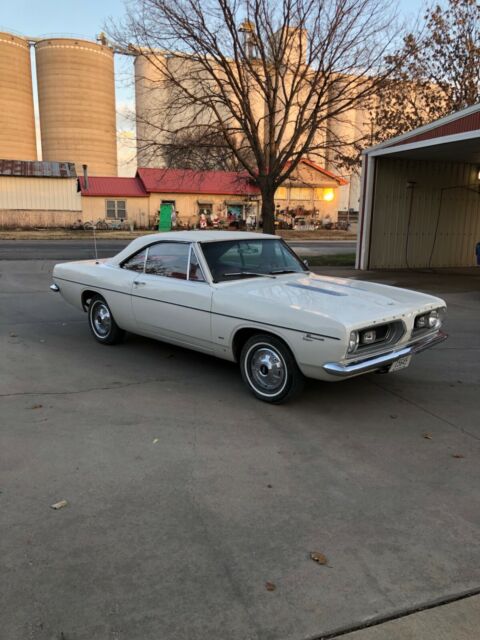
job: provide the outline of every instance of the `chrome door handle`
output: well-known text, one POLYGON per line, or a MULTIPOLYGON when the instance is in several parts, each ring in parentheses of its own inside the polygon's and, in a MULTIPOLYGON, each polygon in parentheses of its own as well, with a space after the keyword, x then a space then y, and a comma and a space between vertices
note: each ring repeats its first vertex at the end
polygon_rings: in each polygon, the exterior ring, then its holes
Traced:
POLYGON ((145 285, 146 283, 145 281, 141 281, 135 280, 134 279, 133 284, 138 286, 141 285, 145 285))

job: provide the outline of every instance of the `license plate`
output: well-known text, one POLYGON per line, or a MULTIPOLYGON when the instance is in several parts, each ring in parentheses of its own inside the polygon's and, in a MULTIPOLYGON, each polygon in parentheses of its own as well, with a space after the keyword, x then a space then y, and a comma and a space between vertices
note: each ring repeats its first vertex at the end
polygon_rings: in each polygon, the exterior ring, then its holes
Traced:
POLYGON ((393 363, 392 364, 389 369, 389 372, 393 372, 398 371, 405 368, 409 366, 412 356, 408 355, 397 360, 393 363))

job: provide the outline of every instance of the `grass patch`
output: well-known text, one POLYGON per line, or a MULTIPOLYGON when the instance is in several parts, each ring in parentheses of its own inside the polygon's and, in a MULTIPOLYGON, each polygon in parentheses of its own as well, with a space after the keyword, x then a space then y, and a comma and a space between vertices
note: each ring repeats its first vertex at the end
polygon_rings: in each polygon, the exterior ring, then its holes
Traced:
POLYGON ((346 253, 344 254, 318 255, 310 256, 301 256, 301 259, 307 259, 309 266, 326 266, 349 267, 354 267, 356 254, 354 253, 346 253))

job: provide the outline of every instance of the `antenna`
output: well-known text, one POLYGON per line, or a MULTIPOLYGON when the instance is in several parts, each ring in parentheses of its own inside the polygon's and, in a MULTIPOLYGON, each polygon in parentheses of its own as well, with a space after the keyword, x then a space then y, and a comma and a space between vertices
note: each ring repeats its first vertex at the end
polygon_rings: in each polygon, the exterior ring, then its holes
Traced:
MULTIPOLYGON (((89 188, 88 164, 82 164, 83 172, 83 188, 86 193, 89 188)), ((94 246, 95 260, 98 261, 98 255, 96 237, 96 223, 93 223, 92 226, 94 246)))
POLYGON ((95 260, 98 261, 98 255, 96 237, 96 224, 93 224, 92 228, 93 234, 94 248, 95 256, 95 260))

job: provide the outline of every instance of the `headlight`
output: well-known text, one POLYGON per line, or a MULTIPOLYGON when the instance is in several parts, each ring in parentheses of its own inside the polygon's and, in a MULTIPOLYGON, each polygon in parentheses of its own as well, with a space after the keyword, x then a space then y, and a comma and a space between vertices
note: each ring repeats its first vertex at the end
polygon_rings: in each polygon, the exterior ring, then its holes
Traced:
POLYGON ((359 342, 359 333, 356 331, 352 331, 350 334, 348 346, 347 351, 347 353, 352 353, 357 349, 359 342))
POLYGON ((431 312, 419 315, 415 319, 414 328, 419 330, 423 329, 427 329, 440 328, 442 323, 441 316, 438 309, 430 311, 431 312))
POLYGON ((368 331, 363 331, 360 335, 360 339, 361 343, 366 345, 375 343, 376 337, 376 331, 374 330, 366 330, 368 331))
POLYGON ((441 323, 440 320, 439 315, 437 310, 432 310, 434 311, 431 311, 428 317, 428 322, 429 328, 433 328, 437 326, 438 325, 439 327, 441 323))
POLYGON ((426 328, 428 323, 428 317, 427 315, 423 315, 421 316, 417 316, 415 320, 415 328, 420 329, 426 328))

